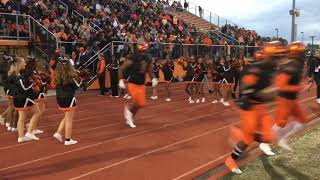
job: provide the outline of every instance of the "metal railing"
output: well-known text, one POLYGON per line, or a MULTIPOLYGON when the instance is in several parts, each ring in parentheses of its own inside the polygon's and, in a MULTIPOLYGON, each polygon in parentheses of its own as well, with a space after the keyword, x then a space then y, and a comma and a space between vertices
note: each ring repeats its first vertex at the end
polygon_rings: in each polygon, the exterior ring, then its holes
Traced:
POLYGON ((60 3, 66 11, 67 15, 69 11, 69 8, 67 4, 60 0, 58 0, 58 3, 60 3))
POLYGON ((77 18, 81 21, 82 21, 83 25, 85 22, 85 17, 81 14, 75 10, 72 10, 72 11, 71 15, 77 18))
MULTIPOLYGON (((241 53, 248 58, 253 57, 255 52, 261 48, 260 46, 236 45, 230 45, 226 44, 222 45, 213 45, 209 46, 204 44, 193 44, 171 43, 150 43, 150 52, 152 56, 161 59, 165 59, 166 55, 173 59, 177 59, 182 56, 187 58, 193 56, 207 56, 213 59, 217 59, 221 57, 225 57, 229 55, 234 58, 239 56, 241 53)), ((137 42, 133 42, 113 41, 111 44, 111 49, 112 55, 118 55, 121 57, 123 54, 134 53, 134 44, 137 44, 137 42)))
POLYGON ((98 58, 99 54, 104 54, 105 57, 112 57, 111 56, 111 51, 110 53, 111 47, 111 43, 109 43, 92 56, 90 59, 83 64, 78 67, 78 69, 89 69, 92 74, 91 78, 90 79, 87 83, 87 85, 89 85, 98 77, 97 70, 97 64, 99 59, 98 58))
MULTIPOLYGON (((195 4, 189 0, 187 1, 188 5, 188 7, 187 9, 181 8, 183 9, 176 9, 179 11, 186 10, 191 13, 202 18, 203 19, 217 26, 217 27, 221 27, 227 24, 229 24, 233 26, 237 26, 240 27, 237 24, 212 12, 201 7, 202 8, 202 12, 199 11, 199 5, 195 4)), ((170 6, 171 6, 174 1, 175 0, 169 0, 170 6)), ((180 2, 183 8, 184 5, 184 1, 180 1, 180 2)))
MULTIPOLYGON (((79 11, 73 10, 72 11, 72 16, 76 17, 77 18, 81 21, 82 21, 83 24, 86 24, 86 20, 85 16, 78 12, 79 11)), ((88 21, 90 21, 88 25, 89 25, 90 29, 96 32, 103 29, 101 29, 101 28, 90 20, 88 21)))
POLYGON ((227 44, 238 45, 241 43, 239 41, 234 38, 223 33, 219 31, 215 31, 213 30, 211 31, 205 31, 210 37, 214 39, 214 38, 223 39, 227 41, 229 43, 227 44), (214 35, 216 36, 213 36, 214 35))
POLYGON ((41 52, 46 54, 45 57, 50 57, 51 52, 53 52, 55 48, 59 48, 58 43, 56 36, 46 27, 31 16, 29 15, 16 14, 4 13, 0 13, 0 39, 13 40, 18 40, 16 41, 25 40, 29 41, 33 46, 30 47, 39 47, 41 50, 41 52))

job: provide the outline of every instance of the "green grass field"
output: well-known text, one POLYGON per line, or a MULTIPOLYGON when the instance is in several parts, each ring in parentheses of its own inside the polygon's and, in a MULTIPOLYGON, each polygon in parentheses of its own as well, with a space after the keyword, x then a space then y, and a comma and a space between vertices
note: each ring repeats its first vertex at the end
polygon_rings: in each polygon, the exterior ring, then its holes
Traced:
POLYGON ((241 180, 306 180, 320 179, 320 124, 314 128, 307 131, 303 134, 291 140, 290 143, 291 146, 294 150, 294 152, 290 152, 279 148, 275 150, 277 155, 272 157, 268 157, 264 155, 258 158, 246 165, 239 168, 243 171, 243 175, 237 175, 229 174, 224 177, 219 179, 228 180, 228 179, 241 180))

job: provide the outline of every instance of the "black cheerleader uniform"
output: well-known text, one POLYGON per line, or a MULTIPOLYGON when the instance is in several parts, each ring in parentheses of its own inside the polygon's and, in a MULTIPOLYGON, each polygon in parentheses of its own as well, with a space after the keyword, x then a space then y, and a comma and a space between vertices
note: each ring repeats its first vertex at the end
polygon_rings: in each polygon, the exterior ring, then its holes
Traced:
POLYGON ((164 80, 168 82, 172 82, 173 78, 174 65, 173 62, 171 62, 163 64, 162 68, 161 68, 163 72, 164 76, 164 80))
POLYGON ((221 78, 220 82, 224 84, 227 84, 234 83, 233 76, 233 70, 231 66, 227 64, 222 65, 220 67, 220 71, 222 72, 221 74, 221 78))
POLYGON ((195 74, 197 74, 197 77, 194 79, 198 82, 204 82, 204 78, 206 73, 207 75, 207 71, 205 65, 202 63, 201 63, 199 68, 198 66, 195 70, 195 74))
POLYGON ((160 64, 159 66, 158 63, 153 63, 153 73, 156 78, 159 79, 160 75, 159 77, 160 68, 160 64))
POLYGON ((188 64, 185 68, 185 65, 183 68, 186 72, 186 76, 184 80, 185 81, 194 81, 194 70, 197 65, 195 62, 195 64, 189 63, 188 64))
POLYGON ((212 77, 212 82, 219 83, 221 79, 221 75, 220 66, 219 65, 215 65, 213 68, 211 73, 212 77))
POLYGON ((17 80, 16 77, 17 76, 11 75, 7 77, 9 78, 3 83, 4 87, 5 95, 7 96, 8 100, 12 100, 13 99, 15 84, 17 80))
POLYGON ((22 76, 20 75, 16 77, 16 84, 14 89, 13 98, 14 106, 16 110, 27 110, 31 108, 35 103, 36 102, 32 99, 34 95, 34 93, 32 87, 33 87, 33 83, 30 80, 30 79, 25 76, 22 76))
MULTIPOLYGON (((33 92, 34 96, 32 99, 36 102, 42 102, 46 101, 47 84, 48 83, 44 82, 40 79, 39 79, 41 83, 40 91, 38 93, 34 93, 33 92)), ((40 74, 36 71, 34 71, 32 72, 36 75, 38 75, 40 74)))
POLYGON ((80 85, 74 77, 73 80, 70 82, 66 84, 63 84, 63 82, 61 79, 60 83, 57 83, 56 90, 56 95, 57 103, 59 107, 60 110, 67 111, 76 109, 77 105, 76 102, 75 93, 76 89, 80 87, 81 86, 81 82, 80 85))

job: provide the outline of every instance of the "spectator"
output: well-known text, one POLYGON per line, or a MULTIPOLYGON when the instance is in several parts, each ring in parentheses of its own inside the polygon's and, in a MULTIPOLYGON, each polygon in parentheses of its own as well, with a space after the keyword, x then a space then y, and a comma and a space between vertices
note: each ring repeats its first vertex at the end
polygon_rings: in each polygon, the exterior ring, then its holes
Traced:
POLYGON ((203 10, 201 6, 199 6, 199 15, 202 19, 203 17, 203 10))
POLYGON ((117 97, 118 99, 119 95, 119 89, 118 85, 119 81, 118 72, 119 66, 119 62, 114 55, 113 57, 112 55, 112 60, 110 64, 109 63, 110 78, 112 94, 111 96, 113 97, 117 97))
POLYGON ((184 2, 184 9, 187 10, 189 6, 189 5, 186 0, 184 2))
POLYGON ((100 89, 100 96, 102 96, 106 95, 105 79, 106 73, 106 69, 105 71, 106 66, 106 62, 104 56, 104 54, 99 54, 98 57, 99 60, 98 61, 97 67, 98 73, 97 72, 98 76, 99 83, 100 89))
POLYGON ((78 55, 78 59, 76 63, 76 68, 77 68, 82 65, 89 60, 89 56, 87 54, 86 49, 85 51, 84 47, 81 47, 79 51, 80 51, 78 55))

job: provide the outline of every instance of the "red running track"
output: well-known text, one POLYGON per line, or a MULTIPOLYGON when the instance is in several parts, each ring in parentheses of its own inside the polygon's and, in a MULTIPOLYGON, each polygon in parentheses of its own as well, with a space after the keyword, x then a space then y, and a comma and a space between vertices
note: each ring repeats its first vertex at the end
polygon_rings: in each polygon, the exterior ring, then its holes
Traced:
MULTIPOLYGON (((77 110, 74 122, 73 138, 79 142, 73 146, 65 146, 52 138, 62 116, 61 112, 57 109, 54 97, 50 97, 47 103, 46 115, 40 120, 39 128, 46 132, 40 135, 41 140, 21 144, 17 144, 17 134, 0 129, 0 152, 1 156, 0 167, 0 179, 96 179, 138 180, 149 179, 155 180, 174 179, 190 179, 223 162, 225 156, 229 154, 231 148, 227 142, 229 126, 238 125, 238 109, 233 105, 227 108, 220 104, 212 105, 212 96, 207 96, 207 102, 198 104, 187 104, 186 98, 182 84, 176 84, 172 87, 173 101, 168 103, 163 98, 156 101, 149 101, 147 107, 141 110, 136 118, 137 128, 131 129, 126 126, 122 116, 123 106, 126 101, 122 99, 113 99, 109 97, 97 97, 93 91, 80 94, 78 98, 79 107, 77 110)), ((315 113, 308 107, 315 103, 314 90, 309 93, 304 93, 300 100, 306 114, 311 117, 315 113)), ((160 97, 166 93, 160 91, 160 97)))

